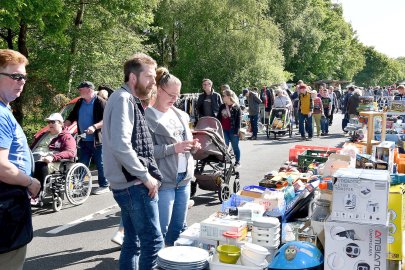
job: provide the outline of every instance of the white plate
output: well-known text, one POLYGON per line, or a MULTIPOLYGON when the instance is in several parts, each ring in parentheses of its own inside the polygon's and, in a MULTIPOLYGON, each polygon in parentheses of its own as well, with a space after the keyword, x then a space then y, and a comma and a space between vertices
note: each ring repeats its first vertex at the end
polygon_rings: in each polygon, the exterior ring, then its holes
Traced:
POLYGON ((208 251, 205 250, 200 248, 195 247, 181 246, 174 246, 172 247, 168 247, 163 249, 158 252, 158 257, 164 261, 168 262, 189 263, 199 263, 204 262, 208 259, 209 255, 208 251))

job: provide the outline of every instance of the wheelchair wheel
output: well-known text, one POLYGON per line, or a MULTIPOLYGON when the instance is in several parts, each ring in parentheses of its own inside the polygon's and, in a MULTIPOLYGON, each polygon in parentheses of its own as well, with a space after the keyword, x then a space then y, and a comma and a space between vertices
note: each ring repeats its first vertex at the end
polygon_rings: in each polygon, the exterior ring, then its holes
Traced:
POLYGON ((90 194, 92 186, 92 178, 90 170, 83 163, 77 163, 71 166, 67 174, 66 179, 66 195, 69 202, 74 205, 79 205, 86 201, 90 194))
POLYGON ((53 209, 56 213, 57 212, 61 210, 63 206, 63 202, 61 197, 58 196, 54 197, 54 198, 52 202, 53 209))

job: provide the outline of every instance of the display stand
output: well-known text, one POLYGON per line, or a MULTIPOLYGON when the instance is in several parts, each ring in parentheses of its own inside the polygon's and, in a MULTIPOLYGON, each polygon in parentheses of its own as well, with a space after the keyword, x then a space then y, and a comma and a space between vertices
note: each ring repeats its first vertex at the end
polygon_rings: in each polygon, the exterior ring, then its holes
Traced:
POLYGON ((374 136, 374 118, 377 117, 382 117, 382 126, 381 137, 381 141, 385 141, 386 131, 387 114, 385 112, 363 111, 364 112, 360 112, 360 116, 367 117, 368 121, 367 122, 367 140, 365 141, 361 141, 358 143, 366 146, 366 153, 371 155, 372 153, 372 149, 373 145, 377 145, 381 142, 379 141, 373 140, 374 136))

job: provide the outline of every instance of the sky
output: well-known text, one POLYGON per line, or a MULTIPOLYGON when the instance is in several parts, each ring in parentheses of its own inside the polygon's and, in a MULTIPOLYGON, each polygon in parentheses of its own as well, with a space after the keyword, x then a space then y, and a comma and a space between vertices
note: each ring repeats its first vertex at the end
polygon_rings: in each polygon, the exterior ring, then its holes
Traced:
POLYGON ((372 46, 378 51, 392 58, 405 57, 405 0, 333 0, 333 2, 342 4, 345 20, 349 22, 357 33, 358 39, 364 44, 368 46, 372 46))

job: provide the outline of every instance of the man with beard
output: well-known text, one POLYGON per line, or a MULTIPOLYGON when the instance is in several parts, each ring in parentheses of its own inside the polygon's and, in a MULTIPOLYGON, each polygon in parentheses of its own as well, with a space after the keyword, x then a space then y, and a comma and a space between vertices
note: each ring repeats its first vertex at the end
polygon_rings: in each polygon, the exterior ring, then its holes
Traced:
POLYGON ((109 97, 104 113, 103 138, 104 149, 103 154, 106 175, 110 182, 114 198, 117 202, 121 209, 121 216, 125 234, 119 261, 120 269, 131 269, 150 270, 156 266, 157 253, 163 246, 163 238, 160 228, 158 209, 158 190, 162 177, 154 158, 153 142, 146 123, 141 100, 149 98, 149 94, 156 86, 156 61, 149 56, 142 53, 137 53, 124 63, 124 69, 125 83, 109 97))

